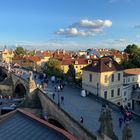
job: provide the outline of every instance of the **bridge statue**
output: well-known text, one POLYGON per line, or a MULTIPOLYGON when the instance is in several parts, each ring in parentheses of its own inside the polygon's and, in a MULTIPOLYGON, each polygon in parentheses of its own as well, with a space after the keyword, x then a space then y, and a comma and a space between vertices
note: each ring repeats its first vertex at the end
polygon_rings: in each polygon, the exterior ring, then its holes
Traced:
POLYGON ((132 130, 130 128, 128 123, 126 123, 123 129, 123 133, 122 140, 131 140, 132 136, 132 130))
POLYGON ((36 84, 34 80, 33 79, 33 75, 32 71, 29 71, 29 82, 28 80, 29 84, 29 93, 33 92, 36 88, 36 84))
POLYGON ((118 140, 118 138, 115 134, 113 130, 113 125, 112 121, 111 110, 109 108, 105 108, 101 110, 101 113, 99 119, 100 124, 100 128, 99 128, 98 132, 101 136, 105 136, 103 135, 107 136, 113 140, 118 140))

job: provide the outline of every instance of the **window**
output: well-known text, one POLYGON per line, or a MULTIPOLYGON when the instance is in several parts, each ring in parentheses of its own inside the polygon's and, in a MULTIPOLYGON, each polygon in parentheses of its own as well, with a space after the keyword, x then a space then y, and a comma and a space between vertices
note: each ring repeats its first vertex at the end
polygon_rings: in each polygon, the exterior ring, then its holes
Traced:
POLYGON ((120 96, 120 88, 118 88, 117 93, 118 96, 120 96))
POLYGON ((120 105, 120 102, 117 102, 118 105, 120 105))
POLYGON ((124 96, 126 96, 127 92, 125 90, 124 92, 124 96))
POLYGON ((89 74, 89 81, 92 82, 92 74, 89 74))
POLYGON ((130 82, 130 78, 128 78, 127 81, 130 82))
POLYGON ((105 83, 107 83, 108 77, 109 76, 105 75, 104 80, 105 83))
POLYGON ((104 91, 104 98, 107 99, 107 91, 104 91))
POLYGON ((136 79, 133 77, 132 80, 133 81, 136 79))
POLYGON ((118 81, 120 81, 121 74, 119 72, 118 75, 118 81))
POLYGON ((112 74, 111 78, 111 82, 114 82, 114 74, 112 74))
POLYGON ((125 79, 123 79, 124 85, 125 83, 125 79))
POLYGON ((114 97, 114 90, 111 90, 111 97, 114 97))

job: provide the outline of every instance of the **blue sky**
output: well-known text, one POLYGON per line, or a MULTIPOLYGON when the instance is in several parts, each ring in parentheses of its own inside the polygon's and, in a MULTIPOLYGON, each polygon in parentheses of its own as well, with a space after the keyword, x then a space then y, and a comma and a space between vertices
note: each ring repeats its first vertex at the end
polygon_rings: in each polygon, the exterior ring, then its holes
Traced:
POLYGON ((133 43, 140 45, 140 10, 139 8, 140 4, 140 0, 0 0, 0 44, 3 45, 5 44, 10 47, 13 46, 22 45, 29 49, 79 49, 96 48, 94 47, 103 48, 109 48, 124 49, 126 45, 133 43))

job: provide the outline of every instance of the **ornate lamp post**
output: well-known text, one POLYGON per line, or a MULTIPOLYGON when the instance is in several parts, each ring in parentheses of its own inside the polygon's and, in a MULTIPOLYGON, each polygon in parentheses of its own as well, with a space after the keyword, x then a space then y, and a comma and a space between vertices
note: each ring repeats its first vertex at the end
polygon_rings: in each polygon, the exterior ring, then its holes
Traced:
POLYGON ((99 96, 99 83, 97 83, 97 96, 99 96))
POLYGON ((59 91, 57 91, 58 99, 58 107, 60 107, 60 98, 59 91))

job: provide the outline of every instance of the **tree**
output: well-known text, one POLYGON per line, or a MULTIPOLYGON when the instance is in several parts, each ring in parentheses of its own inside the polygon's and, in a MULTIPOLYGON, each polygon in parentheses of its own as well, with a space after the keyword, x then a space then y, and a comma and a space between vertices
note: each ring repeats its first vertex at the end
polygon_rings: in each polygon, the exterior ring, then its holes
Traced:
POLYGON ((18 47, 16 47, 15 51, 15 55, 22 56, 26 54, 26 52, 24 48, 20 46, 18 47))
POLYGON ((129 53, 127 54, 132 55, 137 52, 138 48, 139 49, 137 45, 133 44, 132 45, 128 45, 125 49, 124 52, 129 53))
POLYGON ((126 60, 122 62, 122 65, 124 69, 135 68, 135 66, 132 62, 132 60, 126 60))
POLYGON ((76 76, 74 67, 71 63, 69 66, 69 68, 67 74, 67 78, 72 81, 75 81, 75 74, 76 76))
POLYGON ((61 62, 58 60, 53 58, 51 59, 47 62, 44 64, 44 71, 45 71, 47 75, 51 76, 55 75, 54 76, 62 78, 63 77, 63 73, 61 69, 61 62))
POLYGON ((128 45, 125 49, 124 52, 125 52, 129 54, 129 60, 123 62, 122 64, 124 67, 125 68, 140 68, 140 49, 137 45, 133 44, 132 45, 128 45))

